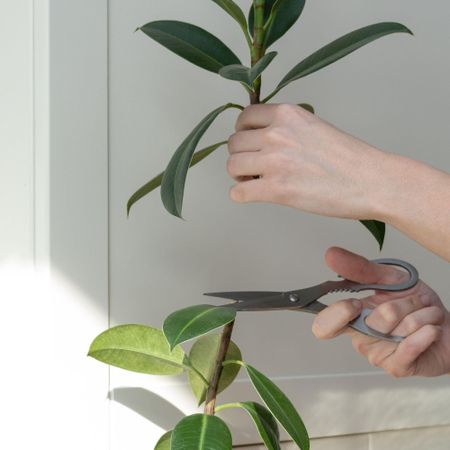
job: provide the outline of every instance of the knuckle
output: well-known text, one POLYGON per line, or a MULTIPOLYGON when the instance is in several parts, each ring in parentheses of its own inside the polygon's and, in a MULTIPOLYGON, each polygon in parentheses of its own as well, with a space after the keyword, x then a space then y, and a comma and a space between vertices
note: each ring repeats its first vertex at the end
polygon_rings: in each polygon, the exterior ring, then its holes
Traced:
POLYGON ((399 318, 397 309, 393 303, 387 303, 380 305, 377 309, 378 313, 384 321, 391 325, 395 324, 398 320, 399 318))
POLYGON ((281 119, 284 120, 293 116, 297 114, 296 108, 298 108, 294 105, 290 104, 280 104, 276 106, 275 115, 276 117, 281 119))
POLYGON ((264 137, 267 142, 272 144, 276 144, 283 140, 283 131, 281 127, 280 127, 273 126, 269 127, 265 130, 264 137))

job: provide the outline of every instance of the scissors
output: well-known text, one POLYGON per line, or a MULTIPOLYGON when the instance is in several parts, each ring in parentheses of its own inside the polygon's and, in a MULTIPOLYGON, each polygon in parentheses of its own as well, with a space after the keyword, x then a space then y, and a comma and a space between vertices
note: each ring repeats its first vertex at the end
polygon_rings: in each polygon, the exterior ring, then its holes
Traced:
MULTIPOLYGON (((318 299, 330 293, 343 292, 357 292, 369 290, 386 291, 394 292, 407 290, 415 286, 419 279, 418 271, 413 265, 401 260, 389 258, 371 260, 375 263, 400 267, 406 270, 409 275, 409 279, 401 283, 393 285, 379 284, 362 284, 346 279, 335 281, 327 281, 314 286, 302 289, 283 292, 265 291, 251 291, 207 293, 203 295, 228 299, 234 301, 221 306, 234 308, 238 311, 261 311, 282 310, 299 311, 317 314, 328 306, 318 301, 318 299)), ((369 327, 365 322, 366 318, 373 310, 365 307, 359 316, 347 325, 353 329, 368 336, 393 342, 401 342, 404 337, 381 333, 369 327)))

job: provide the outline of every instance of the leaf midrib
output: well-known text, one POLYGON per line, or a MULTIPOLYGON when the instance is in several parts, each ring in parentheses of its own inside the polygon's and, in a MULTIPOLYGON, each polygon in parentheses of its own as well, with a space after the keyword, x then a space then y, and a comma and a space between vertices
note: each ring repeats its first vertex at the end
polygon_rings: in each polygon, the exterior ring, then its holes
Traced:
MULTIPOLYGON (((288 415, 286 415, 284 411, 280 408, 279 409, 288 422, 294 432, 297 437, 298 435, 299 440, 302 440, 300 436, 296 433, 296 429, 294 425, 291 421, 288 415)), ((261 385, 266 393, 267 392, 269 397, 273 400, 276 405, 277 402, 271 393, 267 389, 263 383, 260 383, 260 387, 261 385)), ((255 386, 255 383, 253 377, 251 377, 253 385, 254 384, 255 386)), ((264 399, 263 399, 269 409, 270 411, 270 407, 264 399)), ((254 372, 250 370, 254 376, 254 372)), ((283 427, 285 426, 282 423, 283 427)))
POLYGON ((95 354, 99 354, 103 352, 116 351, 120 351, 122 350, 127 351, 134 354, 140 355, 144 355, 158 360, 168 364, 169 365, 180 368, 184 368, 183 364, 179 364, 173 360, 167 359, 147 353, 134 350, 131 349, 126 347, 122 347, 124 348, 114 348, 98 350, 93 351, 88 353, 89 356, 94 356, 95 354))
MULTIPOLYGON (((175 35, 171 34, 170 34, 159 29, 156 29, 157 32, 165 36, 171 37, 173 39, 177 42, 181 42, 184 46, 194 50, 202 55, 206 56, 206 59, 213 62, 217 63, 222 67, 224 67, 224 64, 214 58, 198 48, 192 45, 188 42, 183 40, 175 35)), ((234 54, 231 50, 229 51, 234 54)))

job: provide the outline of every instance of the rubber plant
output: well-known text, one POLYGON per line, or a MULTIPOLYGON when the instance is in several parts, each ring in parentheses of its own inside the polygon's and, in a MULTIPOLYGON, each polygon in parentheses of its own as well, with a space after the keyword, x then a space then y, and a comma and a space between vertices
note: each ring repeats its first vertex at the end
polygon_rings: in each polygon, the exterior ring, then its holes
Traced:
MULTIPOLYGON (((89 350, 89 355, 106 364, 137 372, 156 375, 172 375, 185 374, 199 405, 204 404, 204 412, 185 417, 159 439, 155 449, 227 450, 232 448, 232 438, 228 426, 216 414, 227 408, 240 408, 247 411, 267 449, 280 449, 279 423, 301 450, 309 450, 309 437, 303 421, 287 396, 267 377, 243 360, 239 348, 231 339, 236 313, 235 308, 202 304, 182 309, 169 315, 164 322, 162 330, 145 325, 121 325, 108 329, 95 338, 89 350), (244 401, 216 405, 217 396, 232 383, 242 367, 245 371, 262 402, 244 401), (191 340, 195 341, 187 354, 180 344, 191 340), (220 334, 209 333, 223 327, 220 334)), ((413 33, 400 23, 386 22, 373 24, 344 35, 305 58, 291 69, 266 97, 261 98, 261 81, 263 72, 277 56, 277 51, 268 51, 299 19, 305 6, 305 0, 252 0, 247 18, 238 4, 231 0, 211 0, 230 16, 239 26, 248 45, 250 54, 250 65, 246 67, 231 49, 211 33, 190 23, 168 20, 152 21, 137 29, 176 54, 203 69, 216 73, 222 77, 240 83, 249 96, 251 104, 266 103, 286 86, 331 64, 374 40, 393 33, 413 33)), ((243 106, 233 103, 226 103, 206 115, 183 141, 173 155, 165 171, 145 184, 132 195, 127 204, 128 215, 134 203, 161 185, 161 201, 169 213, 181 217, 185 183, 188 170, 224 144, 226 140, 208 146, 196 152, 199 141, 216 118, 227 109, 244 110, 243 106)), ((385 224, 375 221, 362 221, 376 239, 381 249, 385 233, 385 224)), ((300 102, 300 106, 314 113, 312 106, 300 102)))

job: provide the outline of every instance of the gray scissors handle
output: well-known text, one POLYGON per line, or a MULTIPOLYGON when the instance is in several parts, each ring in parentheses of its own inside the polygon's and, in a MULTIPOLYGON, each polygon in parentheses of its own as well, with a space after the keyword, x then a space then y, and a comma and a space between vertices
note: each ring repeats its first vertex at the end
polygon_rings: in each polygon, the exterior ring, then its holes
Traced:
POLYGON ((400 291, 409 289, 415 286, 419 279, 419 275, 417 270, 414 266, 407 262, 402 260, 390 258, 383 258, 381 259, 375 259, 370 261, 378 264, 391 265, 401 267, 407 271, 409 275, 409 279, 404 282, 397 284, 393 285, 379 284, 361 284, 355 283, 351 286, 352 290, 358 292, 364 290, 372 290, 395 291, 400 291))
MULTIPOLYGON (((417 270, 413 265, 401 260, 388 258, 376 259, 371 261, 379 264, 392 265, 404 268, 409 273, 409 279, 404 282, 395 285, 373 284, 360 284, 347 279, 336 282, 327 282, 323 285, 329 288, 331 292, 346 290, 357 292, 367 290, 400 291, 409 289, 415 286, 419 280, 419 275, 417 270)), ((365 321, 367 317, 373 310, 366 307, 358 317, 348 324, 350 327, 368 336, 397 343, 401 342, 404 338, 400 336, 395 336, 378 332, 367 325, 365 321)), ((327 306, 317 301, 315 301, 303 308, 303 311, 310 312, 316 314, 327 307, 327 306)))
POLYGON ((376 338, 397 343, 401 342, 404 338, 404 337, 387 334, 382 333, 375 330, 367 325, 365 321, 367 317, 373 310, 368 308, 364 308, 359 316, 347 325, 350 327, 365 335, 376 338))

